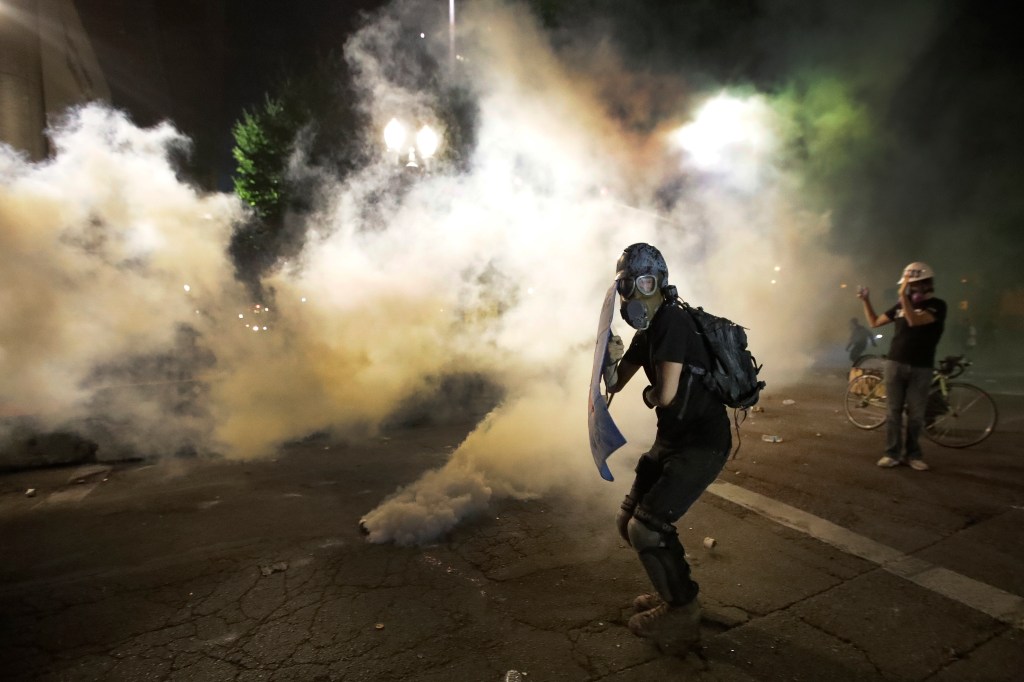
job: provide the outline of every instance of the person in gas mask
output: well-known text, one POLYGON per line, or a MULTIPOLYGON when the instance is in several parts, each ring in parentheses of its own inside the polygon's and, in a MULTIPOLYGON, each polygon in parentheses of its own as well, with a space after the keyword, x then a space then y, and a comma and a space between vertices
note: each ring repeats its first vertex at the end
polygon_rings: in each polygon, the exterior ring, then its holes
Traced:
POLYGON ((725 406, 708 391, 690 367, 709 368, 709 355, 690 315, 679 304, 675 287, 668 284, 668 269, 660 250, 644 242, 627 246, 618 261, 615 274, 622 318, 637 331, 624 355, 621 339, 613 337, 604 371, 605 388, 612 394, 620 392, 641 367, 649 383, 643 391, 643 401, 657 413, 657 433, 651 449, 639 458, 634 481, 617 516, 619 534, 636 551, 656 593, 640 595, 633 601, 637 612, 627 624, 635 635, 653 640, 664 653, 683 653, 699 640, 700 605, 697 598, 699 587, 693 578, 674 524, 694 503, 723 469, 731 446, 731 432, 725 406))
POLYGON ((936 349, 943 332, 947 311, 946 302, 934 296, 933 271, 926 263, 914 262, 906 266, 899 281, 898 302, 882 315, 875 315, 867 287, 861 287, 858 292, 868 324, 874 329, 894 321, 895 331, 884 367, 884 376, 888 412, 886 426, 886 453, 876 462, 879 467, 890 468, 905 464, 918 471, 925 471, 930 468, 923 458, 919 442, 921 432, 924 426, 929 388, 932 379, 936 349), (905 408, 907 414, 905 439, 903 435, 903 414, 905 408))

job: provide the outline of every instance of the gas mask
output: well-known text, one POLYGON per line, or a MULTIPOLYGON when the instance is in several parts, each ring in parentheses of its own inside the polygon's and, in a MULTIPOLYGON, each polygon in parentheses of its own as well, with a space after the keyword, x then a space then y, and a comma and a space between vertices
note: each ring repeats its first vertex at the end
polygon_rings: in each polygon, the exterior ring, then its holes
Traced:
POLYGON ((908 293, 908 297, 912 305, 916 306, 922 304, 928 297, 929 291, 911 286, 908 293))
POLYGON ((664 298, 658 288, 657 276, 653 275, 641 275, 632 279, 626 278, 618 280, 616 289, 622 300, 620 307, 620 314, 623 320, 632 327, 640 331, 646 330, 663 302, 664 298))

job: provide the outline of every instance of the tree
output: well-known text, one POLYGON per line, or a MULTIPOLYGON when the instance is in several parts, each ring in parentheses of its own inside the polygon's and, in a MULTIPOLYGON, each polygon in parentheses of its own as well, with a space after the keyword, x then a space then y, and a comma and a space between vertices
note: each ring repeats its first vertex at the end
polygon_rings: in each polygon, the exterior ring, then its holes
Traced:
POLYGON ((261 220, 272 222, 281 217, 288 194, 286 186, 285 172, 297 126, 288 113, 282 100, 267 95, 263 107, 254 111, 243 111, 242 117, 232 128, 235 144, 232 151, 236 164, 236 169, 233 181, 236 194, 254 210, 261 220))
POLYGON ((250 286, 255 292, 259 292, 259 277, 278 259, 286 209, 294 193, 287 180, 287 166, 302 120, 286 97, 274 98, 267 95, 262 106, 252 111, 246 110, 232 128, 235 145, 232 152, 236 165, 233 181, 235 192, 252 210, 251 218, 237 229, 232 238, 230 249, 239 278, 250 286))

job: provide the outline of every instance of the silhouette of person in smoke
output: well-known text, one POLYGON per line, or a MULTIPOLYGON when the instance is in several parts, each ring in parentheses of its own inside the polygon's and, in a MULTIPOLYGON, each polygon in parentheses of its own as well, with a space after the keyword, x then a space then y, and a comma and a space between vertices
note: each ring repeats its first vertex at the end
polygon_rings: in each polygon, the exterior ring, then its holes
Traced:
POLYGON ((851 364, 855 364, 857 360, 864 352, 869 342, 872 346, 876 346, 874 338, 869 329, 862 325, 857 318, 850 318, 850 338, 845 348, 849 353, 849 357, 851 364))

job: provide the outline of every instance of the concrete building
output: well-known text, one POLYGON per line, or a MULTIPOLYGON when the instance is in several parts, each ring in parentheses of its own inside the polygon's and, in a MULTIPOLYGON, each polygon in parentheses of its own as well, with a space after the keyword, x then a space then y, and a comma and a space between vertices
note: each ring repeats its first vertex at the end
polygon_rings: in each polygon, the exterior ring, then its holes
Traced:
POLYGON ((46 157, 48 150, 45 132, 69 106, 99 100, 125 112, 135 124, 144 128, 167 120, 194 142, 189 159, 183 159, 192 178, 211 188, 216 182, 216 172, 230 157, 230 126, 233 113, 224 105, 225 71, 230 34, 226 31, 227 0, 0 0, 0 140, 36 160, 46 157))
POLYGON ((0 141, 36 160, 44 158, 49 151, 45 132, 47 125, 71 106, 97 100, 110 102, 110 90, 75 6, 72 0, 0 0, 0 141))

